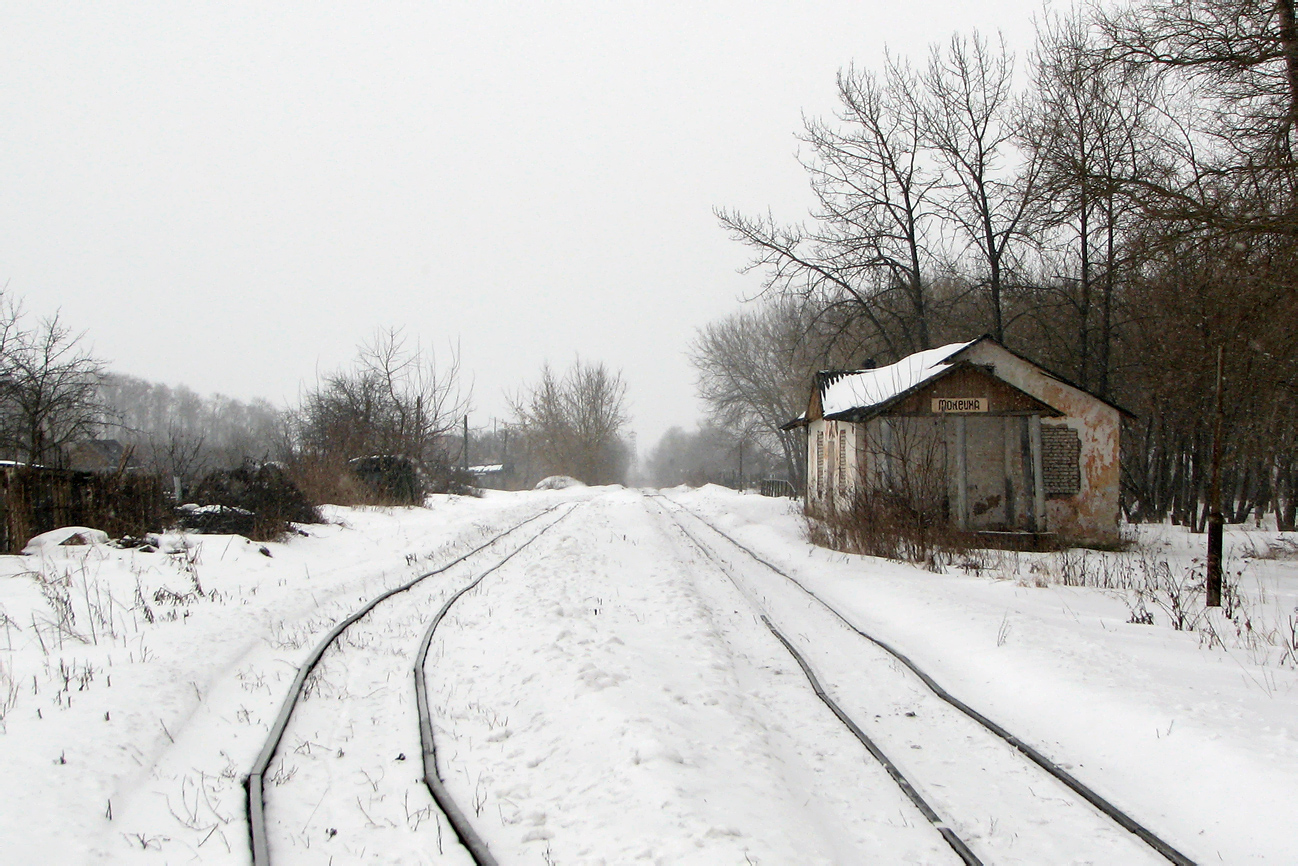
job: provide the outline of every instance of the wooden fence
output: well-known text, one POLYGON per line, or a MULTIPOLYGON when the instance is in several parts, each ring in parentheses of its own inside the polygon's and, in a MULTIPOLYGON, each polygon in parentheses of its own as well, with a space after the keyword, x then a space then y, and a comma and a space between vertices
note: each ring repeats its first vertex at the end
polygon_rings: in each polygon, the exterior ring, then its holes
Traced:
POLYGON ((85 526, 106 531, 112 538, 164 529, 171 519, 171 508, 160 479, 156 476, 70 471, 16 464, 0 465, 0 553, 19 553, 32 536, 63 526, 85 526))
POLYGON ((760 481, 759 488, 761 495, 769 497, 785 497, 796 498, 798 495, 797 491, 793 484, 786 480, 778 479, 764 479, 760 481))

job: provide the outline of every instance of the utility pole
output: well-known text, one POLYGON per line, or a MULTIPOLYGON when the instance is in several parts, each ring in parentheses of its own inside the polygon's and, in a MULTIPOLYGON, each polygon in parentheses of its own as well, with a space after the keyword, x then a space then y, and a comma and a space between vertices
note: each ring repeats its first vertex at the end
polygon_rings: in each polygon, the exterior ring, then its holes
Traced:
POLYGON ((469 468, 469 436, 468 417, 466 413, 463 419, 463 447, 462 462, 464 471, 467 472, 469 468))
POLYGON ((1211 457, 1211 473, 1207 532, 1208 536, 1206 568, 1206 607, 1220 607, 1222 592, 1222 559, 1224 518, 1221 509, 1221 491, 1220 487, 1223 416, 1222 391, 1224 346, 1219 345, 1217 355, 1215 393, 1214 430, 1211 457))

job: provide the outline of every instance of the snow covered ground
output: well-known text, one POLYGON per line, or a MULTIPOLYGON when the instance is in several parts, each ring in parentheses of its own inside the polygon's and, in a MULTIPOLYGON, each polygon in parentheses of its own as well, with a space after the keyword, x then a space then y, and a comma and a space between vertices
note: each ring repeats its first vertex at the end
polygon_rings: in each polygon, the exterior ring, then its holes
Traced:
POLYGON ((858 626, 902 649, 948 689, 1038 748, 1200 863, 1298 863, 1290 828, 1298 806, 1298 673, 1282 639, 1298 614, 1298 564, 1294 539, 1230 529, 1227 555, 1244 595, 1232 621, 1185 609, 1196 629, 1174 630, 1179 595, 1060 585, 1084 571, 1115 585, 1162 560, 1174 577, 1189 569, 1201 539, 1167 527, 1141 529, 1138 550, 1127 554, 983 555, 943 574, 810 547, 791 503, 713 488, 667 491, 668 502, 616 487, 433 499, 427 509, 332 509, 330 523, 279 545, 226 536, 167 537, 156 553, 89 544, 0 559, 0 834, 3 863, 247 863, 243 779, 300 661, 332 625, 379 592, 427 572, 552 504, 563 506, 507 539, 377 608, 326 655, 268 776, 268 820, 275 863, 469 863, 421 783, 410 658, 429 618, 450 594, 553 522, 553 526, 456 604, 434 641, 427 670, 444 780, 502 863, 958 863, 939 836, 812 692, 797 665, 757 618, 763 611, 788 631, 835 694, 987 863, 1159 863, 1150 853, 988 744, 902 672, 789 584, 678 511, 686 505, 806 584, 858 626))

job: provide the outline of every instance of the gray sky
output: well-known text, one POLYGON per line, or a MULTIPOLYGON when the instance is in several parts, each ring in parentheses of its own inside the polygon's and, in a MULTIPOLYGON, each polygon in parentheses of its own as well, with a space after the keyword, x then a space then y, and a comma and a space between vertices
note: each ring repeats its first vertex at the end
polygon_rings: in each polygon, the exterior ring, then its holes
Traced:
POLYGON ((441 353, 455 342, 474 384, 475 425, 508 414, 502 394, 533 378, 544 360, 563 368, 578 355, 624 370, 642 452, 670 425, 690 426, 700 414, 684 350, 698 326, 734 311, 759 281, 735 273, 748 257, 714 222, 714 205, 798 220, 809 204, 805 175, 794 159, 802 115, 832 112, 835 72, 850 63, 877 68, 885 46, 922 61, 928 43, 959 30, 1001 31, 1020 55, 1029 47, 1034 2, 725 2, 699 3, 257 3, 7 4, 0 14, 0 280, 36 314, 62 313, 119 372, 236 397, 291 402, 316 373, 344 363, 376 328, 395 324, 441 353))

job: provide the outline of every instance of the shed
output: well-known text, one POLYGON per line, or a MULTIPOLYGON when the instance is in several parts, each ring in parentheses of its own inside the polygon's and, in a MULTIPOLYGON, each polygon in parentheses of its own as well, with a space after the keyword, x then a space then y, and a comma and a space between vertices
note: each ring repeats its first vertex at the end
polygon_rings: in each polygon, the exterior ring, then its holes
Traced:
POLYGON ((807 507, 813 513, 845 510, 856 504, 882 500, 939 514, 960 529, 981 533, 1050 534, 1070 543, 1111 544, 1118 540, 1120 422, 1126 411, 1009 350, 990 336, 916 353, 881 368, 817 373, 805 413, 785 426, 807 426, 807 507))
POLYGON ((116 439, 88 439, 72 443, 66 447, 66 458, 67 468, 76 471, 110 472, 139 469, 138 463, 134 458, 134 446, 125 446, 116 439))
POLYGON ((468 472, 473 476, 475 485, 480 488, 505 490, 510 489, 516 484, 516 477, 515 468, 512 462, 476 465, 468 467, 468 472))

